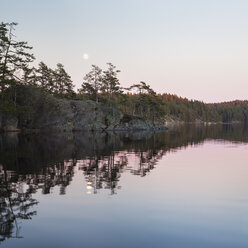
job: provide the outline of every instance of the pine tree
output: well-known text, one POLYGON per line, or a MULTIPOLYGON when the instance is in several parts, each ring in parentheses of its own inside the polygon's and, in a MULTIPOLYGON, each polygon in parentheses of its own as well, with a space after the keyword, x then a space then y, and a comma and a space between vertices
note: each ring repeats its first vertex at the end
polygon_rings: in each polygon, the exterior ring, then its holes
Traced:
POLYGON ((117 77, 117 75, 120 71, 121 70, 116 70, 116 67, 111 63, 107 63, 108 67, 109 66, 107 70, 105 71, 103 71, 103 80, 102 91, 107 95, 109 103, 110 103, 110 99, 112 99, 114 94, 121 93, 122 93, 119 80, 117 77))
POLYGON ((28 67, 29 63, 34 60, 34 55, 27 52, 33 48, 29 46, 28 47, 27 42, 19 41, 15 40, 14 30, 17 23, 14 22, 10 23, 3 23, 3 21, 0 25, 0 69, 1 91, 3 92, 5 88, 6 84, 6 80, 16 79, 20 82, 25 71, 28 67))
POLYGON ((38 69, 36 69, 36 82, 37 86, 38 86, 53 94, 59 95, 62 96, 67 95, 71 96, 74 92, 73 90, 74 84, 73 86, 72 81, 70 75, 65 71, 64 66, 60 63, 58 63, 56 68, 54 70, 48 67, 44 62, 40 62, 39 65, 38 69))
POLYGON ((60 62, 59 64, 58 62, 57 67, 54 71, 54 90, 53 92, 61 95, 65 95, 66 94, 71 95, 73 94, 73 90, 74 84, 73 86, 72 81, 70 75, 65 71, 64 67, 60 62))
POLYGON ((154 95, 157 93, 149 86, 151 85, 146 84, 146 83, 142 81, 138 84, 134 84, 128 89, 131 90, 135 89, 136 91, 139 95, 144 94, 149 94, 154 95))
POLYGON ((51 93, 54 91, 54 73, 52 69, 47 66, 44 62, 40 62, 38 66, 38 69, 36 69, 36 76, 35 80, 37 85, 38 86, 42 88, 51 93))
POLYGON ((84 77, 84 81, 82 84, 80 90, 79 88, 79 93, 84 94, 88 94, 94 97, 95 101, 98 102, 99 98, 99 93, 101 92, 103 85, 103 80, 102 69, 95 65, 92 65, 92 70, 84 77))

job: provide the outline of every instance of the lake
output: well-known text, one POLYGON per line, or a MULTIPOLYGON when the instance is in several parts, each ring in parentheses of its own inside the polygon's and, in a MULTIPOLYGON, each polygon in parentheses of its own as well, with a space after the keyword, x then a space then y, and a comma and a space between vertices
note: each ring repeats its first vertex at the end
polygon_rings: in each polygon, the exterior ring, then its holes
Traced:
POLYGON ((235 248, 248 247, 248 128, 242 125, 186 125, 172 128, 168 131, 159 132, 107 133, 83 133, 25 134, 8 133, 0 136, 0 247, 15 247, 119 247, 154 247, 226 248, 231 247, 235 248))

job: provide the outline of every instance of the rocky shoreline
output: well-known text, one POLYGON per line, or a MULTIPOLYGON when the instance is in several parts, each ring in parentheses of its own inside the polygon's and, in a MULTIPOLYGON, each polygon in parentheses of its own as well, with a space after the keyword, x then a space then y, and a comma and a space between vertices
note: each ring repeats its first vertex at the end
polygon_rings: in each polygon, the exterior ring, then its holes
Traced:
POLYGON ((118 110, 112 107, 106 106, 100 103, 96 103, 93 101, 88 100, 84 101, 80 100, 74 100, 60 99, 30 87, 24 92, 26 95, 26 99, 31 98, 25 103, 29 109, 26 113, 17 115, 0 112, 0 130, 3 132, 12 132, 16 131, 33 132, 47 131, 60 132, 87 131, 124 131, 147 130, 166 130, 167 127, 157 124, 155 124, 150 121, 139 117, 128 115, 124 115, 118 110))

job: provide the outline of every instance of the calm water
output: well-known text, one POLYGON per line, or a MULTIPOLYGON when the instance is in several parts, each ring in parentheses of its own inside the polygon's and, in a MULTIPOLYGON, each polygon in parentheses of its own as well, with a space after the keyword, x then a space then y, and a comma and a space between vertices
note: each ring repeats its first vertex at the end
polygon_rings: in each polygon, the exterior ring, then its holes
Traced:
POLYGON ((36 135, 23 135, 11 134, 0 136, 0 247, 7 247, 133 247, 185 247, 203 247, 232 248, 248 247, 248 131, 244 126, 210 126, 206 127, 186 126, 155 134, 146 132, 141 132, 126 134, 87 133, 36 135))

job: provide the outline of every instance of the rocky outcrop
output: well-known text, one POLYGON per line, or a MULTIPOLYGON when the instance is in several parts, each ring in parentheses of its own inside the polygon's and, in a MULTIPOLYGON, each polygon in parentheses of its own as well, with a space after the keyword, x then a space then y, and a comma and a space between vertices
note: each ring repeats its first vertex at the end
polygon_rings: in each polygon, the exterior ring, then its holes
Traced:
POLYGON ((109 131, 116 130, 120 131, 131 130, 149 130, 160 129, 161 127, 152 124, 152 122, 138 117, 124 115, 117 109, 89 100, 84 101, 80 100, 75 100, 59 99, 36 88, 28 86, 21 93, 23 97, 22 99, 27 99, 23 102, 17 102, 18 106, 25 109, 16 119, 9 118, 6 124, 4 124, 4 130, 13 130, 18 127, 22 130, 35 131, 77 131, 104 130, 109 131))
POLYGON ((86 101, 66 100, 56 99, 49 96, 46 100, 35 112, 32 116, 21 121, 21 127, 27 129, 49 130, 64 131, 95 130, 114 129, 118 125, 119 121, 122 117, 122 114, 118 111, 114 109, 106 108, 100 104, 96 104, 92 101, 86 101))
POLYGON ((138 117, 129 115, 124 115, 121 119, 119 124, 116 126, 115 130, 133 130, 131 131, 140 130, 156 130, 167 129, 167 127, 159 125, 153 124, 152 121, 143 119, 143 118, 138 117))

